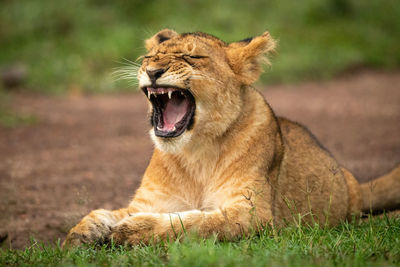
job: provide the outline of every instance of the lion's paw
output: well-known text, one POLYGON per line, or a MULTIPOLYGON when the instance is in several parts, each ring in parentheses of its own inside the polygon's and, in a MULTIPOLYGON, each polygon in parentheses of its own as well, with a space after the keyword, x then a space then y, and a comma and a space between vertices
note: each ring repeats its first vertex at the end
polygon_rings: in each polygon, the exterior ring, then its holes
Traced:
POLYGON ((146 215, 135 215, 130 217, 126 218, 113 226, 111 231, 110 238, 115 244, 127 245, 148 244, 153 238, 157 238, 159 234, 157 230, 160 222, 158 216, 146 215))
POLYGON ((95 210, 88 215, 83 218, 77 225, 70 230, 62 246, 64 247, 73 246, 78 246, 84 244, 90 244, 94 243, 101 244, 107 242, 113 226, 116 222, 112 212, 105 210, 95 210))

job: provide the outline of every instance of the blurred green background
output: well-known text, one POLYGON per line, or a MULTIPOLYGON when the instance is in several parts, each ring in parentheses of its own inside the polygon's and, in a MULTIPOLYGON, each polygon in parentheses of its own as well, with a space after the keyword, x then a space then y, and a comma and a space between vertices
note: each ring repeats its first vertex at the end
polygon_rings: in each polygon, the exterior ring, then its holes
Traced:
MULTIPOLYGON (((114 82, 110 74, 115 67, 119 67, 124 58, 135 61, 139 55, 144 54, 143 41, 162 28, 172 28, 179 32, 202 31, 215 35, 228 42, 260 34, 267 29, 279 42, 278 52, 272 59, 272 65, 260 81, 265 84, 269 83, 294 82, 313 79, 326 79, 353 68, 379 68, 392 69, 400 66, 400 2, 396 0, 304 0, 300 1, 286 0, 272 0, 268 1, 256 0, 224 0, 220 1, 210 0, 165 1, 157 0, 70 0, 66 1, 44 0, 1 0, 0 5, 0 68, 3 74, 16 69, 26 77, 22 87, 26 90, 43 93, 60 94, 77 91, 82 92, 115 92, 137 89, 122 82, 114 82)), ((3 82, 1 91, 7 87, 3 82)))

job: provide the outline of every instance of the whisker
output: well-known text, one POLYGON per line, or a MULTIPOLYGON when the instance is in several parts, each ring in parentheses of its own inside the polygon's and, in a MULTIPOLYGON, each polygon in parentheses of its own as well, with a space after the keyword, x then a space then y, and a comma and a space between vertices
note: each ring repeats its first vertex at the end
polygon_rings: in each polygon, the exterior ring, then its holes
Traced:
POLYGON ((120 69, 116 70, 111 73, 113 77, 114 76, 117 77, 122 76, 137 77, 137 71, 130 69, 120 69))
POLYGON ((133 66, 124 66, 120 67, 116 67, 112 69, 116 71, 120 70, 133 71, 137 72, 138 69, 139 71, 139 67, 133 66))
MULTIPOLYGON (((135 62, 125 58, 121 58, 124 60, 129 63, 133 65, 141 67, 140 66, 141 64, 137 62, 135 62)), ((142 56, 138 58, 144 57, 142 56)))
POLYGON ((140 64, 135 62, 121 61, 114 60, 114 62, 120 64, 124 66, 130 66, 139 68, 142 65, 140 64))
POLYGON ((128 80, 128 81, 137 83, 137 74, 139 67, 131 65, 132 66, 126 66, 122 67, 114 68, 114 70, 111 74, 111 76, 114 81, 123 80, 128 80))

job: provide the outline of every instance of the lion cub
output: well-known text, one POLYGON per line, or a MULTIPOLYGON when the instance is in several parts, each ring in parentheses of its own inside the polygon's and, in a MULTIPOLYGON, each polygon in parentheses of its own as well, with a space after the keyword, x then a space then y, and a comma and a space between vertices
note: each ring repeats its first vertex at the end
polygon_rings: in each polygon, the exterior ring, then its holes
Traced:
POLYGON ((148 100, 151 122, 150 135, 155 144, 154 152, 141 184, 128 207, 113 211, 103 210, 94 210, 69 232, 64 244, 73 245, 84 243, 113 241, 120 244, 135 244, 177 237, 182 234, 193 231, 204 237, 214 234, 221 239, 230 239, 241 236, 270 224, 282 225, 300 217, 305 222, 334 225, 363 210, 400 205, 400 168, 374 181, 374 195, 370 194, 371 184, 359 185, 351 173, 339 165, 336 161, 303 126, 285 119, 276 117, 263 96, 251 86, 258 79, 262 69, 261 64, 266 61, 266 55, 275 49, 275 42, 267 32, 259 36, 228 44, 213 36, 201 32, 180 34, 166 28, 145 42, 147 53, 138 72, 139 86, 148 100))

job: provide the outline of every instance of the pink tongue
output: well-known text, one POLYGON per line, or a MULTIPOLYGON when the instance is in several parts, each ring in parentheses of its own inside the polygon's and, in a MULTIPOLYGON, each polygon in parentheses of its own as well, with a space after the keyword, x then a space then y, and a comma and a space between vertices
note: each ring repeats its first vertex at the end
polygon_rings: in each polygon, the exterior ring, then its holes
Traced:
POLYGON ((168 101, 165 107, 163 114, 163 119, 164 123, 163 130, 166 131, 172 131, 176 123, 177 123, 182 120, 182 119, 185 115, 188 109, 189 104, 187 100, 184 98, 174 97, 168 101))

